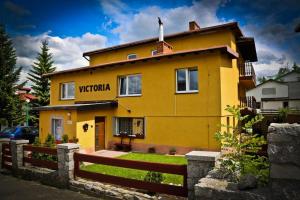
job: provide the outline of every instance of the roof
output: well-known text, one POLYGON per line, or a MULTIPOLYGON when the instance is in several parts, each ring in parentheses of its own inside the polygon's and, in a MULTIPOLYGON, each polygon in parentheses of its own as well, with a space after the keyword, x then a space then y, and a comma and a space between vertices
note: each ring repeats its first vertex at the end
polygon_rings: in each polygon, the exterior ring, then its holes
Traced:
POLYGON ((45 106, 33 108, 33 110, 43 111, 52 110, 77 110, 81 111, 84 110, 89 110, 105 108, 114 108, 118 106, 118 105, 117 101, 111 100, 106 100, 108 101, 104 101, 96 103, 87 103, 75 104, 61 105, 49 106, 45 106))
MULTIPOLYGON (((220 31, 228 29, 233 30, 238 37, 243 37, 243 34, 240 29, 237 22, 233 22, 229 23, 213 26, 198 29, 198 30, 179 32, 180 33, 171 34, 164 36, 164 39, 168 40, 169 39, 188 35, 197 34, 206 34, 208 33, 220 31)), ((153 42, 158 41, 158 37, 153 37, 155 38, 146 39, 128 43, 123 44, 110 47, 87 52, 83 53, 83 56, 90 56, 94 54, 105 52, 118 49, 135 46, 153 42)))
POLYGON ((291 71, 286 73, 278 77, 277 80, 282 78, 283 77, 284 77, 293 73, 295 73, 300 74, 300 72, 293 70, 291 71))
POLYGON ((106 63, 99 65, 93 66, 89 66, 72 69, 60 71, 55 72, 42 75, 45 77, 47 77, 55 75, 68 73, 82 71, 91 70, 99 68, 110 67, 121 65, 129 63, 134 63, 144 61, 159 59, 165 57, 169 57, 181 55, 192 54, 197 54, 210 52, 215 51, 220 51, 227 54, 229 56, 234 59, 239 57, 239 55, 228 46, 224 45, 225 46, 216 46, 208 48, 195 49, 186 51, 180 51, 169 53, 164 54, 160 54, 153 56, 146 57, 134 59, 118 61, 114 62, 106 63))
POLYGON ((257 85, 256 86, 256 87, 249 90, 248 91, 252 90, 256 88, 269 82, 275 82, 279 84, 285 84, 285 83, 277 80, 271 79, 270 79, 266 81, 257 85))
POLYGON ((248 61, 255 62, 259 59, 257 59, 256 48, 254 38, 248 37, 242 37, 237 40, 237 44, 241 53, 243 56, 244 60, 248 61))

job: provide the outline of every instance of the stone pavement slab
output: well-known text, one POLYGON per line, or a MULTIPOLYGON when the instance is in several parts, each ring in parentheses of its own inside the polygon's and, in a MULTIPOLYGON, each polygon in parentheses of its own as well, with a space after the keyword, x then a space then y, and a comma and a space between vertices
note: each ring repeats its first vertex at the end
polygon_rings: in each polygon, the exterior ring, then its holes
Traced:
POLYGON ((37 182, 23 180, 7 175, 0 174, 0 199, 3 200, 65 200, 63 199, 71 200, 95 200, 100 198, 91 197, 81 193, 63 189, 60 189, 53 187, 43 185, 37 182))

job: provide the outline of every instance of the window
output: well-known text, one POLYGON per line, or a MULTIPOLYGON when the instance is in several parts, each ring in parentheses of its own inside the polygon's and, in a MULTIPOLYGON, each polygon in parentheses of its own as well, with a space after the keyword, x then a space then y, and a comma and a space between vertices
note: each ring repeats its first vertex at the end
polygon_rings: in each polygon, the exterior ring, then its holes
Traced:
POLYGON ((137 57, 137 55, 135 54, 129 54, 127 57, 128 61, 130 59, 136 59, 137 57))
POLYGON ((74 82, 71 82, 67 83, 62 83, 61 86, 61 99, 74 99, 75 97, 75 84, 74 82))
POLYGON ((139 74, 137 75, 131 75, 119 77, 119 96, 137 96, 141 95, 141 75, 139 74))
POLYGON ((283 108, 288 108, 289 106, 289 102, 285 101, 283 103, 283 108))
POLYGON ((188 68, 186 69, 177 69, 176 72, 176 92, 179 93, 183 93, 198 92, 198 69, 196 68, 188 68))
POLYGON ((276 88, 263 88, 262 90, 262 94, 265 95, 275 95, 276 93, 276 88))
POLYGON ((52 134, 53 134, 55 139, 57 140, 61 140, 62 139, 63 131, 63 121, 62 119, 54 118, 52 120, 52 134))
POLYGON ((157 55, 157 50, 152 50, 151 53, 152 56, 157 55))
POLYGON ((136 118, 118 117, 120 118, 116 118, 116 129, 115 134, 116 136, 121 135, 134 136, 137 138, 144 138, 144 118, 136 118))

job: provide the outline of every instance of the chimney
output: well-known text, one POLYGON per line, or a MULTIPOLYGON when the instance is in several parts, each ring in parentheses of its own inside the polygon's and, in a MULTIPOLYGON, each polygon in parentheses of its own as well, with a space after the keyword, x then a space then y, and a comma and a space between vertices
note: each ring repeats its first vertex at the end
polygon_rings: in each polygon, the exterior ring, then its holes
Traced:
POLYGON ((200 28, 200 26, 194 21, 190 21, 189 24, 189 31, 193 31, 201 29, 200 28))
POLYGON ((161 17, 158 17, 159 29, 159 40, 157 44, 157 54, 171 53, 172 51, 172 46, 166 42, 165 43, 164 39, 163 24, 160 18, 161 17))

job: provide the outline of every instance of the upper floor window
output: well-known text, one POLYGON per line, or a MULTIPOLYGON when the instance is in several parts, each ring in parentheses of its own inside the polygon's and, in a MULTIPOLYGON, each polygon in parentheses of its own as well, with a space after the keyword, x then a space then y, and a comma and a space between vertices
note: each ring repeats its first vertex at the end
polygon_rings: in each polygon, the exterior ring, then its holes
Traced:
POLYGON ((152 50, 151 53, 152 56, 157 55, 157 50, 152 50))
POLYGON ((137 75, 131 75, 123 76, 119 77, 119 96, 136 96, 141 95, 141 75, 139 74, 135 74, 137 75))
POLYGON ((75 97, 75 83, 73 82, 70 82, 66 83, 62 83, 61 86, 61 99, 74 99, 75 97))
POLYGON ((275 95, 276 93, 276 88, 263 88, 262 91, 262 95, 275 95))
POLYGON ((198 92, 198 69, 196 68, 186 68, 184 69, 177 69, 176 72, 176 92, 179 93, 185 93, 198 92))
POLYGON ((128 61, 130 59, 136 59, 137 57, 137 55, 135 54, 129 54, 127 57, 128 61))

